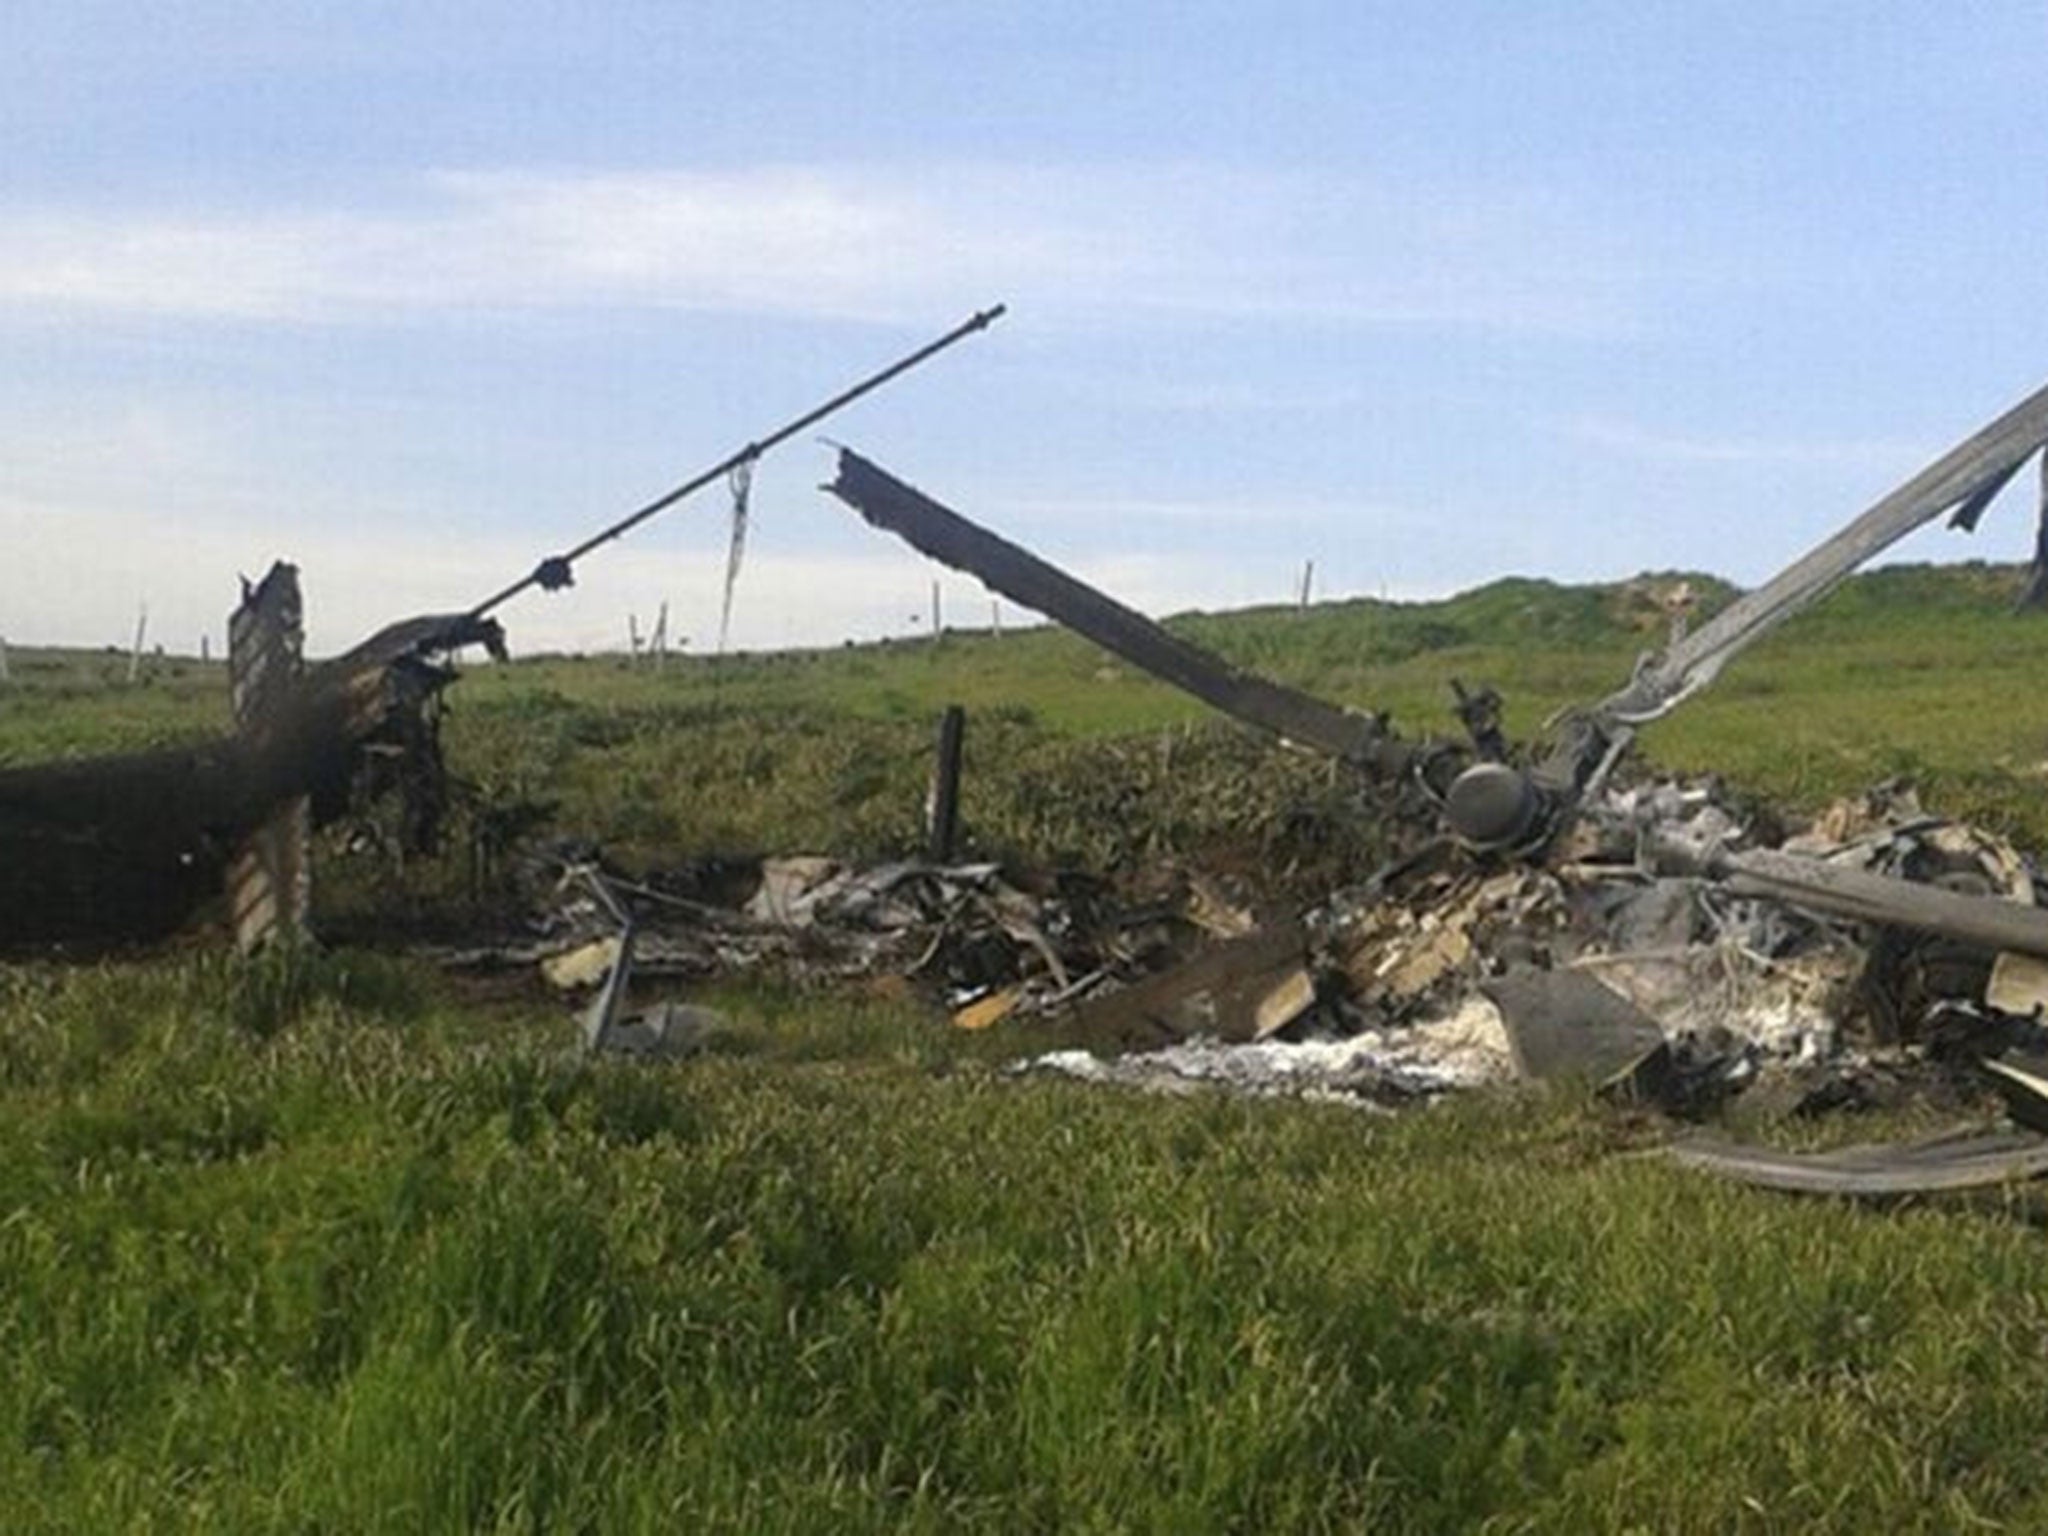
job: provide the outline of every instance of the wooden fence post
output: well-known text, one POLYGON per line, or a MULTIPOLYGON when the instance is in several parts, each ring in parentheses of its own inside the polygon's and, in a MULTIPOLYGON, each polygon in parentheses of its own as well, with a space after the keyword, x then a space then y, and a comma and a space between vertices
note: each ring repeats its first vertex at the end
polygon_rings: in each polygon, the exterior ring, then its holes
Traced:
POLYGON ((961 706, 949 704, 941 715, 938 728, 936 752, 926 810, 927 854, 933 863, 946 864, 953 860, 958 824, 958 803, 963 751, 965 711, 961 706))

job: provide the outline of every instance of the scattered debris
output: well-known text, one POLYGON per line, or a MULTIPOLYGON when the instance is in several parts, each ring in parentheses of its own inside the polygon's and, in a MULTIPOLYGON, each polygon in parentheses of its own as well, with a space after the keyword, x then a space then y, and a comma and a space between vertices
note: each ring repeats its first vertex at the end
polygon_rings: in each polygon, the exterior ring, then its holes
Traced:
POLYGON ((1082 877, 1046 880, 1037 894, 1010 882, 997 864, 891 863, 862 871, 818 855, 763 859, 746 893, 727 906, 666 890, 661 876, 633 881, 578 857, 541 883, 553 893, 535 919, 536 937, 521 942, 438 952, 442 963, 461 970, 536 965, 550 985, 569 992, 609 984, 623 962, 639 975, 680 982, 746 974, 836 982, 898 977, 923 987, 946 1005, 963 1028, 984 1028, 1007 1016, 1100 1018, 1104 1034, 1152 1043, 1218 1027, 1242 1039, 1279 1029, 1315 1002, 1302 929, 1292 923, 1215 940, 1214 924, 1237 927, 1242 914, 1214 879, 1168 881, 1151 898, 1134 901, 1082 877))
MULTIPOLYGON (((1364 892, 1340 893, 1306 916, 1308 1003, 1267 1050, 1219 1039, 1138 1042, 1106 1021, 1158 1015, 1151 1001, 1174 983, 1175 972, 1097 999, 1072 1033, 1091 1047, 1041 1055, 1045 1068, 1104 1082, 1185 1087, 1191 1081, 1261 1093, 1290 1092, 1391 1102, 1484 1083, 1588 1078, 1609 1094, 1687 1117, 1707 1113, 1738 1094, 1781 1103, 1784 1114, 1903 1102, 1937 1084, 1937 1103, 1969 1096, 1968 1074, 1977 1054, 2048 1042, 2029 993, 2025 1011, 1998 1007, 1992 952, 1741 896, 1704 877, 1660 874, 1632 856, 1648 839, 1742 847, 1752 830, 1710 785, 1662 782, 1608 789, 1573 844, 1556 849, 1551 866, 1483 873, 1421 867, 1364 892), (1117 1053, 1096 1067, 1081 1057, 1117 1053)), ((2024 859, 1999 839, 1928 816, 1908 792, 1892 786, 1824 812, 1793 838, 1813 859, 1857 865, 1876 859, 1927 880, 1952 879, 1963 862, 2003 896, 2030 895, 2034 879, 2024 859)), ((2018 1123, 2048 1125, 2048 1063, 2033 1067, 1987 1062, 2006 1081, 2018 1123)), ((1929 1177, 1961 1179, 1949 1166, 1929 1177)))
MULTIPOLYGON (((942 1005, 958 1028, 1041 1031, 1043 1069, 1103 1082, 1299 1094, 1388 1105, 1485 1084, 1587 1079, 1612 1096, 1694 1118, 1749 1093, 1789 1114, 1903 1101, 1924 1081, 1965 1082, 1977 1055, 2048 1043, 2048 1027, 1995 1005, 1992 952, 1801 910, 1700 876, 1663 873, 1641 851, 1656 844, 1749 851, 1760 831, 1710 784, 1660 781, 1608 787, 1546 864, 1479 870, 1425 860, 1315 904, 1297 918, 1257 918, 1233 882, 1185 870, 1118 891, 1098 882, 1010 876, 996 864, 895 863, 862 870, 819 855, 769 859, 722 905, 581 867, 562 885, 535 942, 450 957, 462 965, 539 964, 554 986, 598 990, 585 1026, 591 1050, 650 1052, 661 1011, 626 1012, 623 976, 690 982, 747 974, 913 986, 942 1005)), ((1931 817, 1906 790, 1892 786, 1827 810, 1787 839, 1819 867, 1891 867, 1928 882, 1970 873, 2004 895, 2031 893, 2033 873, 2004 841, 1931 817)))
MULTIPOLYGON (((1743 1086, 1768 1062, 1848 1063, 1851 1036, 1879 1049, 1966 1054, 2039 1024, 2048 996, 2048 925, 2024 860, 1996 840, 1875 800, 1825 819, 1793 843, 1756 836, 1703 785, 1613 789, 1636 731, 1710 684, 1731 659, 1901 537, 1944 513, 1971 529, 1999 490, 2048 442, 2048 389, 2041 390, 1956 448, 1759 588, 1693 628, 1691 591, 1671 595, 1669 642, 1603 701, 1559 716, 1550 739, 1520 753, 1502 735, 1498 694, 1452 684, 1468 742, 1403 742, 1379 715, 1355 713, 1238 671, 843 449, 831 491, 872 523, 1246 723, 1329 753, 1383 786, 1382 815, 1424 807, 1404 850, 1363 892, 1339 893, 1305 919, 1325 984, 1289 977, 1286 1009, 1254 1024, 1256 1035, 1294 1027, 1341 1037, 1398 1026, 1416 1031, 1489 997, 1499 1009, 1517 1071, 1529 1078, 1581 1073, 1672 1106, 1743 1086)), ((1132 1021, 1157 1022, 1181 972, 1093 1002, 1103 1037, 1126 1040, 1132 1021)), ((1207 1056, 1194 1076, 1231 1076, 1207 1056)), ((2048 551, 2048 481, 2044 481, 2043 549, 2048 551)), ((2048 590, 2045 566, 2028 591, 2048 590)))
MULTIPOLYGON (((843 449, 830 490, 870 522, 1239 720, 1330 756, 1360 783, 1359 813, 1385 819, 1394 856, 1370 881, 1276 914, 1195 873, 1146 889, 955 862, 960 712, 947 712, 928 814, 928 859, 857 870, 818 856, 767 860, 739 905, 576 865, 529 943, 469 951, 456 964, 538 963, 554 987, 595 991, 584 1024, 587 1051, 666 1057, 698 1050, 723 1021, 685 1003, 627 1011, 632 979, 770 971, 921 986, 966 1030, 1044 1019, 1087 1050, 1048 1052, 1026 1068, 1157 1086, 1200 1083, 1391 1104, 1481 1082, 1582 1078, 1683 1115, 1760 1084, 1798 1111, 1868 1095, 1889 1073, 1988 1071, 2023 1126, 2048 1126, 2048 1075, 2027 1055, 2048 1041, 2048 921, 2028 862, 2001 840, 1938 820, 1896 785, 1832 809, 1789 839, 1741 814, 1709 783, 1630 782, 1634 734, 1710 684, 1734 657, 1905 534, 1945 513, 1967 530, 2048 439, 2048 388, 1961 444, 1756 590, 1695 625, 1690 588, 1645 593, 1646 613, 1670 635, 1616 692, 1558 717, 1539 742, 1509 742, 1497 692, 1451 680, 1462 737, 1405 740, 1382 715, 1330 702, 1237 669, 843 449)), ((527 589, 570 586, 576 561, 724 476, 735 494, 724 612, 742 559, 750 472, 765 451, 998 318, 1000 306, 973 318, 533 570, 468 611, 396 624, 332 663, 302 663, 296 572, 281 563, 245 595, 229 631, 236 733, 194 748, 0 772, 0 945, 166 932, 226 883, 244 948, 305 925, 311 829, 380 794, 401 801, 407 846, 429 846, 449 796, 436 733, 448 655, 475 643, 504 654, 492 610, 527 589)), ((1688 1141, 1672 1152, 1684 1164, 1788 1188, 1875 1195, 1993 1183, 2048 1171, 2048 1141, 1999 1131, 1914 1146, 1799 1155, 1688 1141)), ((2048 591, 2048 564, 2038 563, 2027 597, 2048 591)))

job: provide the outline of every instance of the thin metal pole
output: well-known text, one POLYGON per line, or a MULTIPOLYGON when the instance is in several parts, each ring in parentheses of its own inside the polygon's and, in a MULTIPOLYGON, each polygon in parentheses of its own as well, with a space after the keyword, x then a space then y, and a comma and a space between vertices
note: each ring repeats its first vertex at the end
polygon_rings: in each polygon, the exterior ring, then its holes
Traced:
POLYGON ((469 612, 470 618, 479 618, 536 584, 552 590, 571 584, 573 564, 590 551, 622 535, 742 465, 758 459, 762 454, 973 333, 983 330, 1006 312, 1006 306, 1000 304, 978 313, 948 333, 849 388, 762 439, 747 444, 727 458, 597 533, 563 554, 544 558, 534 571, 477 604, 469 612))

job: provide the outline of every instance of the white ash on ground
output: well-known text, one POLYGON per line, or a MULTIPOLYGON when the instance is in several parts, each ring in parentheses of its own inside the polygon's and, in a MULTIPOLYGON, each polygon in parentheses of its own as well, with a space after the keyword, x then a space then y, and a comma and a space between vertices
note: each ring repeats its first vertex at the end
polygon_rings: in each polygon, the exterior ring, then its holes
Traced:
POLYGON ((1212 1087, 1259 1097, 1295 1097, 1373 1107, 1406 1103, 1453 1090, 1511 1083, 1516 1075, 1498 1010, 1483 998, 1473 998, 1454 1015, 1396 1029, 1368 1029, 1350 1036, 1229 1043, 1201 1037, 1151 1051, 1103 1057, 1082 1049, 1060 1050, 1021 1060, 1012 1070, 1022 1073, 1053 1073, 1085 1081, 1155 1092, 1181 1093, 1212 1087))

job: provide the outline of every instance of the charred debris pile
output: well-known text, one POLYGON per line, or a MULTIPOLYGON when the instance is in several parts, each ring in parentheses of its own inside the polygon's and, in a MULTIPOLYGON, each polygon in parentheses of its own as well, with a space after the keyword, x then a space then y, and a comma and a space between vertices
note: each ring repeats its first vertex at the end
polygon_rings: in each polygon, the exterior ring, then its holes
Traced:
POLYGON ((2037 607, 2048 588, 2048 389, 2041 390, 1956 447, 1754 591, 1646 655, 1614 693, 1560 713, 1539 741, 1510 742, 1493 692, 1456 689, 1461 737, 1415 741, 1373 713, 1350 711, 1231 668, 847 450, 829 490, 873 525, 1072 628, 1231 716, 1345 764, 1375 790, 1376 814, 1408 844, 1360 890, 1339 892, 1285 922, 1230 940, 1244 958, 1234 965, 1215 952, 1139 985, 1111 1018, 1126 1024, 1206 993, 1221 1033, 1250 1037, 1249 1051, 1175 1046, 1105 1066, 1093 1055, 1053 1054, 1040 1067, 1156 1084, 1208 1078, 1258 1087, 1277 1082, 1398 1097, 1495 1077, 1589 1076, 1606 1090, 1686 1114, 1763 1081, 1790 1112, 1881 1095, 1903 1075, 1937 1086, 1959 1064, 1998 1085, 2025 1131, 1957 1135, 1925 1147, 1868 1149, 1803 1159, 1693 1141, 1680 1155, 1710 1170, 1780 1187, 1883 1194, 1991 1183, 2048 1170, 2048 1080, 2040 1056, 2048 925, 2029 866, 2008 844, 1927 816, 1908 793, 1883 791, 1787 838, 1733 810, 1705 786, 1646 782, 1630 772, 1635 734, 1708 687, 1733 659, 1908 533, 1940 517, 1967 531, 2031 461, 2042 483, 2037 557, 2018 606, 2037 607), (1261 1044, 1296 1027, 1324 1037, 1305 1059, 1261 1044))
POLYGON ((528 940, 442 953, 457 968, 537 967, 556 988, 588 997, 587 1036, 593 1048, 657 1053, 665 1004, 635 1013, 628 978, 652 997, 739 975, 917 993, 944 1005, 959 1028, 1003 1025, 1035 1069, 1175 1091, 1199 1083, 1395 1106, 1466 1086, 1589 1077, 1614 1096, 1696 1118, 1740 1095, 1797 1113, 1925 1099, 1963 1104, 1986 1085, 1977 1062, 2040 1048, 2048 966, 1972 934, 1935 933, 1805 907, 1704 873, 1716 857, 1769 854, 1974 902, 2034 903, 2034 867, 2003 839, 1927 814, 1910 788, 1891 785, 1837 805, 1793 832, 1732 802, 1713 784, 1651 779, 1605 788, 1544 860, 1471 860, 1418 819, 1406 822, 1408 850, 1369 880, 1314 894, 1250 871, 1167 859, 1117 878, 921 860, 862 867, 815 855, 629 877, 591 856, 545 859, 528 940))

